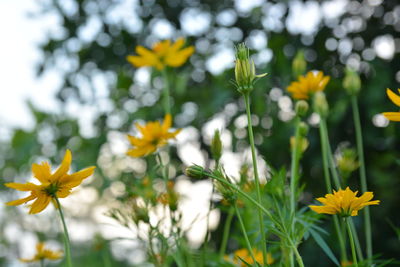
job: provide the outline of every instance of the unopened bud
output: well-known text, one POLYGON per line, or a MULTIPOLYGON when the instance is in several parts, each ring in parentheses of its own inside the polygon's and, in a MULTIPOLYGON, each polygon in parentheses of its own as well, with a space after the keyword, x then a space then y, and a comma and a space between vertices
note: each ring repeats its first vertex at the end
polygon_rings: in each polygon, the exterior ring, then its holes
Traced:
MULTIPOLYGON (((302 153, 308 148, 309 144, 308 139, 304 137, 300 137, 299 140, 299 145, 298 150, 299 148, 301 153, 302 153)), ((290 139, 290 146, 292 150, 293 150, 296 145, 296 139, 293 135, 290 139)))
POLYGON ((318 113, 322 118, 326 118, 328 114, 329 110, 329 106, 327 102, 325 94, 322 92, 316 92, 314 95, 313 101, 313 105, 314 111, 318 113))
POLYGON ((186 168, 185 173, 188 177, 199 179, 206 178, 207 176, 205 171, 204 168, 198 165, 193 165, 186 168))
POLYGON ((244 43, 237 45, 236 50, 235 72, 235 76, 237 89, 240 93, 245 94, 250 93, 253 89, 253 85, 256 78, 266 77, 267 73, 256 75, 254 61, 250 59, 249 50, 244 43))
POLYGON ((295 109, 297 115, 301 117, 305 116, 307 113, 309 108, 309 104, 304 100, 300 100, 296 102, 295 109))
POLYGON ((211 142, 211 153, 213 157, 217 162, 220 160, 222 153, 222 144, 220 136, 220 133, 217 129, 214 133, 214 135, 211 142))
POLYGON ((346 71, 346 75, 343 81, 343 86, 349 95, 354 95, 358 94, 361 88, 361 81, 359 76, 357 72, 349 68, 347 68, 346 71))
POLYGON ((301 75, 305 74, 307 63, 304 56, 304 52, 300 50, 301 51, 298 51, 292 63, 292 71, 295 78, 299 77, 301 75))
POLYGON ((300 122, 298 126, 299 128, 299 130, 300 136, 305 137, 307 134, 309 129, 308 125, 304 122, 300 122))

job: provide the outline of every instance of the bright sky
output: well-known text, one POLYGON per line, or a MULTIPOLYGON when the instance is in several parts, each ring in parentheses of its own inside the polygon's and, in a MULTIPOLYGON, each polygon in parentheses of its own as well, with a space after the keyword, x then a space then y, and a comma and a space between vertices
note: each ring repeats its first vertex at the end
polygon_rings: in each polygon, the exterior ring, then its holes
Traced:
POLYGON ((48 16, 44 16, 39 19, 29 19, 26 13, 37 10, 37 1, 17 1, 7 0, 5 1, 0 1, 0 31, 3 35, 0 52, 0 71, 2 87, 0 91, 0 126, 19 126, 24 128, 28 128, 32 126, 32 119, 25 101, 30 99, 41 108, 47 110, 52 110, 56 109, 56 103, 54 97, 55 90, 57 89, 57 75, 49 73, 39 80, 35 76, 35 65, 41 57, 41 53, 37 47, 44 38, 47 31, 55 20, 48 16))

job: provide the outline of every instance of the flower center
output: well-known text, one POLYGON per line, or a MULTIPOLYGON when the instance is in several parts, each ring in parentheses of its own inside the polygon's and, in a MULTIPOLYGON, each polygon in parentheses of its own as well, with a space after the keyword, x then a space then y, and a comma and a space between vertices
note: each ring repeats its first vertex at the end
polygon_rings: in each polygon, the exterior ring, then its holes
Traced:
POLYGON ((59 189, 58 183, 53 183, 51 184, 44 189, 44 190, 49 196, 54 197, 59 189))

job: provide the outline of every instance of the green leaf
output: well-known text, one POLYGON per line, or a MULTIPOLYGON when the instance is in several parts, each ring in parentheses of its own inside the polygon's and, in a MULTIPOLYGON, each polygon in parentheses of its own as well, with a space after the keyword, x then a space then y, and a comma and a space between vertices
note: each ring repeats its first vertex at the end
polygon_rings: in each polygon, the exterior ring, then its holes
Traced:
POLYGON ((315 231, 313 229, 309 229, 308 231, 316 242, 330 259, 338 266, 340 266, 339 262, 338 261, 334 255, 332 251, 321 236, 315 231))

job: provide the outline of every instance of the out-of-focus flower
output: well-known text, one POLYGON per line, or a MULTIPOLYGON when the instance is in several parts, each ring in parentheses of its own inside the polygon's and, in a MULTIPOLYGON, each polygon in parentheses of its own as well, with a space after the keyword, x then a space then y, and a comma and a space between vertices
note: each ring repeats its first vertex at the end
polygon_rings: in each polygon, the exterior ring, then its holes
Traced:
POLYGON ((140 137, 136 137, 128 135, 129 141, 134 148, 128 150, 127 155, 134 157, 139 157, 146 156, 154 152, 159 148, 167 144, 168 140, 176 137, 176 136, 182 129, 179 129, 173 132, 169 132, 172 122, 172 118, 170 114, 166 114, 164 120, 162 124, 158 121, 150 122, 143 126, 139 124, 134 124, 140 132, 142 136, 140 137))
POLYGON ((57 260, 61 258, 62 256, 62 251, 54 251, 45 248, 45 244, 41 242, 38 242, 36 246, 36 253, 34 257, 29 259, 25 259, 21 258, 20 261, 23 262, 28 263, 46 260, 57 260))
POLYGON ((305 59, 304 53, 301 49, 300 51, 298 51, 292 63, 292 71, 295 78, 296 78, 299 76, 304 74, 306 70, 307 66, 307 63, 305 59))
POLYGON ((254 61, 250 59, 249 50, 244 43, 237 45, 236 51, 235 72, 236 85, 237 89, 240 93, 245 94, 251 92, 253 88, 254 83, 256 82, 256 78, 261 78, 267 75, 267 73, 259 74, 257 75, 255 72, 255 66, 254 61))
POLYGON ((343 148, 335 157, 338 168, 341 173, 343 178, 348 178, 352 172, 359 168, 360 165, 357 159, 357 154, 355 150, 356 149, 348 148, 343 148))
POLYGON ((291 83, 286 90, 291 93, 294 99, 309 99, 310 96, 316 92, 324 90, 326 86, 330 79, 330 76, 324 76, 323 72, 319 71, 318 72, 310 71, 304 76, 299 76, 299 80, 291 83))
MULTIPOLYGON (((386 92, 390 100, 396 105, 400 107, 400 96, 396 94, 388 88, 387 88, 386 92)), ((386 112, 382 113, 388 120, 393 121, 400 121, 400 112, 386 112)), ((398 90, 400 94, 400 87, 398 90)))
POLYGON ((163 70, 166 66, 175 67, 179 67, 183 65, 194 52, 195 50, 193 46, 191 46, 181 49, 186 41, 182 38, 178 38, 174 44, 169 40, 165 40, 154 44, 151 50, 147 49, 142 46, 137 46, 136 49, 137 56, 128 55, 127 59, 130 63, 137 67, 143 67, 147 66, 154 67, 159 70, 163 70))
POLYGON ((331 214, 338 214, 344 217, 353 216, 358 216, 358 211, 366 206, 371 205, 377 205, 381 202, 378 200, 369 201, 373 198, 373 192, 365 192, 362 196, 358 197, 356 196, 358 191, 354 192, 347 187, 345 190, 333 191, 333 194, 326 194, 325 197, 317 198, 317 200, 325 205, 319 206, 312 205, 308 206, 314 211, 318 213, 331 214))
MULTIPOLYGON (((234 253, 234 258, 232 261, 240 266, 247 266, 246 264, 242 262, 242 260, 249 264, 255 264, 255 263, 250 254, 248 250, 243 248, 243 249, 236 250, 234 253)), ((254 248, 252 250, 256 261, 260 264, 264 264, 263 256, 262 252, 254 248)), ((268 265, 274 263, 274 260, 271 254, 272 253, 267 253, 267 263, 268 265)), ((225 257, 225 259, 230 260, 230 258, 229 257, 225 257)))
POLYGON ((84 169, 75 173, 67 174, 70 168, 72 157, 70 150, 66 150, 63 161, 58 169, 52 174, 50 165, 47 161, 40 164, 32 164, 32 172, 34 176, 41 184, 39 185, 29 182, 24 184, 18 183, 6 183, 5 186, 21 191, 30 191, 30 195, 24 198, 8 202, 6 204, 11 206, 20 205, 26 202, 36 199, 30 207, 29 214, 35 214, 40 212, 46 208, 50 202, 56 198, 64 198, 71 194, 71 189, 81 184, 83 180, 87 178, 93 174, 95 167, 93 166, 84 169))

